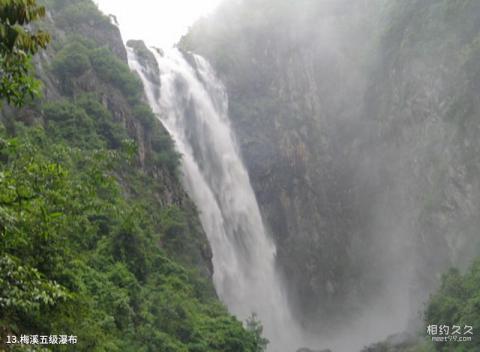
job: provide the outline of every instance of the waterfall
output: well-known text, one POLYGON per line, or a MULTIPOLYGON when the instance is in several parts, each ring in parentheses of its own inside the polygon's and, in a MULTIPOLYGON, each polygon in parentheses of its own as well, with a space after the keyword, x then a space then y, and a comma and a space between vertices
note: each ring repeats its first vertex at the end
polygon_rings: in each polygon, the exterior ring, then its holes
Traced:
POLYGON ((160 86, 148 78, 147 69, 138 62, 133 51, 129 52, 130 67, 139 74, 143 81, 147 97, 152 108, 174 140, 177 149, 182 155, 181 168, 184 187, 197 206, 201 222, 213 252, 214 284, 220 298, 226 305, 231 313, 243 321, 255 312, 263 324, 265 336, 270 340, 269 351, 282 352, 293 352, 300 342, 297 327, 291 315, 281 282, 275 268, 276 249, 265 228, 247 171, 242 161, 228 118, 228 101, 225 89, 206 60, 196 55, 191 55, 188 60, 175 48, 162 55, 153 50, 160 73, 160 86))

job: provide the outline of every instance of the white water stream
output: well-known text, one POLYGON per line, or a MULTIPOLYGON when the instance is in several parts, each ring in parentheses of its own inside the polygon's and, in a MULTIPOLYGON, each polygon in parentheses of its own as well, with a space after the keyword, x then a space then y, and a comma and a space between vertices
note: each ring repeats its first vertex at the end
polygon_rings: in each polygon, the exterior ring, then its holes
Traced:
POLYGON ((160 72, 161 87, 149 80, 144 67, 137 61, 133 52, 129 52, 129 65, 141 76, 150 105, 174 140, 177 149, 182 155, 181 167, 183 184, 199 210, 200 219, 213 252, 214 282, 218 295, 232 313, 242 320, 246 319, 255 311, 264 326, 265 336, 270 340, 269 351, 278 352, 294 352, 300 342, 300 335, 297 325, 291 315, 281 282, 275 270, 276 248, 266 231, 247 171, 241 159, 228 118, 228 101, 225 89, 206 60, 192 54, 192 66, 178 50, 174 49, 163 56, 153 50, 160 72))

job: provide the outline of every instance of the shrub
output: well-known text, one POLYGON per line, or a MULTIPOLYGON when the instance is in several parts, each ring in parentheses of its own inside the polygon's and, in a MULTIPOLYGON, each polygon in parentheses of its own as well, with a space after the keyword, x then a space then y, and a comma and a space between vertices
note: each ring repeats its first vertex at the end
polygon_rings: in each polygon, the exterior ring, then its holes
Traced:
POLYGON ((148 129, 151 129, 155 124, 156 117, 149 106, 143 103, 138 103, 140 104, 135 105, 133 109, 133 114, 136 119, 140 121, 143 126, 148 129))
POLYGON ((76 100, 76 104, 85 110, 88 115, 94 120, 97 134, 105 140, 109 148, 117 149, 121 147, 124 140, 128 138, 128 136, 125 130, 119 122, 115 122, 112 115, 98 99, 99 98, 92 93, 90 94, 83 94, 76 100))
POLYGON ((48 132, 57 139, 67 140, 71 145, 79 147, 98 147, 101 143, 95 132, 95 124, 92 118, 80 107, 72 103, 65 100, 47 103, 43 106, 45 122, 46 122, 48 132))
MULTIPOLYGON (((442 276, 442 282, 439 290, 430 298, 425 315, 426 324, 442 324, 450 326, 456 325, 464 328, 465 325, 473 326, 474 330, 480 326, 480 260, 477 260, 464 276, 457 269, 450 269, 447 273, 442 276)), ((439 344, 436 346, 438 351, 479 351, 480 345, 480 339, 475 330, 473 332, 472 341, 464 344, 459 344, 452 349, 451 345, 447 344, 439 344)))
POLYGON ((132 101, 138 100, 143 90, 143 86, 141 80, 131 72, 128 66, 119 59, 109 50, 105 48, 100 48, 93 51, 90 56, 92 64, 99 77, 103 80, 112 84, 116 87, 128 98, 132 101))
POLYGON ((61 10, 60 14, 57 18, 57 25, 62 28, 71 28, 77 26, 88 24, 93 25, 110 25, 110 19, 106 16, 102 14, 93 2, 85 0, 76 1, 66 0, 56 0, 54 7, 61 10))
POLYGON ((52 64, 53 71, 57 76, 63 80, 78 77, 91 68, 91 65, 89 57, 89 50, 81 43, 76 41, 68 45, 58 52, 52 64))

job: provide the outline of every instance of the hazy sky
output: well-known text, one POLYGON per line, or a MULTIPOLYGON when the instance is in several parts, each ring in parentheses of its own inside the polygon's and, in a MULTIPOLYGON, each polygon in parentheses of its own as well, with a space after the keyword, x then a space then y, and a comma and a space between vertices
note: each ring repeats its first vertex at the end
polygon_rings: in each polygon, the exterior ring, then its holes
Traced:
POLYGON ((94 0, 102 11, 107 14, 112 14, 116 16, 119 22, 123 37, 125 41, 129 39, 143 39, 150 45, 159 46, 163 48, 167 48, 175 44, 186 31, 190 25, 194 23, 197 19, 213 11, 222 0, 94 0))

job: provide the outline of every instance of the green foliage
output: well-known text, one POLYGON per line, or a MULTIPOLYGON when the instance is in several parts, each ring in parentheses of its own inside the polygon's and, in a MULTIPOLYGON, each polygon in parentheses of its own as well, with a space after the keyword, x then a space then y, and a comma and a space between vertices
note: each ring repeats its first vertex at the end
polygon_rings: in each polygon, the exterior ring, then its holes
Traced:
POLYGON ((256 351, 258 352, 262 352, 266 351, 269 340, 263 337, 262 335, 263 331, 263 327, 261 323, 257 318, 256 314, 254 313, 253 313, 246 322, 246 326, 247 330, 251 332, 255 337, 255 343, 257 347, 256 351))
POLYGON ((35 54, 39 48, 44 48, 50 38, 48 34, 41 31, 32 33, 22 26, 27 26, 30 22, 35 21, 45 16, 45 7, 37 5, 36 0, 27 0, 23 1, 13 0, 2 0, 0 3, 0 46, 3 54, 7 53, 9 54, 17 51, 21 51, 28 54, 35 54))
POLYGON ((86 0, 75 1, 71 0, 55 0, 53 6, 55 9, 60 10, 60 14, 58 17, 57 23, 61 28, 68 29, 73 29, 76 27, 84 25, 101 26, 99 27, 111 25, 108 17, 102 14, 93 2, 86 0))
POLYGON ((139 120, 145 128, 150 129, 151 127, 152 129, 155 124, 155 116, 152 111, 150 107, 144 103, 140 103, 136 105, 135 105, 133 109, 133 114, 137 120, 139 120))
POLYGON ((117 149, 121 148, 124 142, 128 137, 121 125, 113 120, 111 114, 98 100, 93 94, 81 94, 74 102, 67 100, 54 101, 47 103, 43 106, 43 113, 48 131, 54 138, 64 140, 73 146, 82 147, 87 149, 105 146, 112 149, 117 149))
POLYGON ((57 54, 53 63, 52 67, 55 73, 64 80, 74 78, 79 76, 89 69, 91 68, 88 49, 81 43, 75 40, 74 42, 66 46, 57 54))
POLYGON ((164 166, 173 173, 176 173, 180 164, 180 154, 174 150, 173 142, 169 135, 163 130, 162 133, 158 133, 152 137, 151 142, 152 151, 155 153, 152 156, 152 162, 156 165, 160 165, 164 166))
POLYGON ((126 132, 119 123, 114 121, 112 115, 98 99, 94 94, 90 93, 91 94, 81 94, 76 100, 76 104, 84 110, 94 120, 95 126, 95 130, 98 136, 104 140, 109 148, 117 149, 123 146, 128 137, 126 132))
MULTIPOLYGON (((165 209, 160 218, 151 218, 149 210, 136 201, 124 199, 117 180, 108 175, 122 155, 104 150, 88 150, 69 147, 61 141, 55 142, 41 130, 18 128, 19 136, 5 140, 2 146, 0 176, 1 253, 0 300, 4 314, 0 323, 3 328, 14 333, 52 333, 59 331, 79 336, 78 351, 155 351, 159 350, 186 351, 256 351, 254 334, 243 329, 241 323, 228 315, 224 308, 216 304, 209 288, 200 277, 170 260, 158 245, 161 238, 181 236, 189 222, 180 209, 165 209), (162 234, 156 232, 157 220, 161 219, 162 234)), ((51 115, 51 119, 61 121, 65 114, 79 114, 72 105, 67 104, 51 115)))
POLYGON ((80 81, 88 81, 89 89, 117 89, 121 95, 128 114, 140 123, 145 132, 144 138, 146 142, 150 144, 150 152, 147 156, 149 167, 154 168, 167 168, 173 175, 178 170, 180 155, 174 151, 173 143, 167 132, 163 129, 149 106, 140 100, 143 89, 140 79, 132 73, 126 64, 120 60, 108 49, 97 45, 93 42, 78 35, 68 37, 66 46, 61 43, 54 43, 54 47, 58 46, 59 50, 56 54, 51 67, 53 72, 60 80, 62 84, 62 92, 74 99, 45 105, 44 112, 49 131, 60 138, 73 141, 73 145, 96 147, 105 142, 109 148, 116 149, 121 148, 128 137, 123 126, 119 123, 113 120, 112 114, 105 108, 104 103, 99 101, 99 94, 83 94, 84 86, 80 81), (80 134, 81 138, 74 140, 73 136, 78 128, 85 132, 80 134), (61 122, 55 122, 54 116, 63 110, 61 122))
POLYGON ((62 81, 65 89, 71 94, 72 86, 76 78, 93 68, 100 79, 120 90, 132 105, 137 105, 135 109, 142 109, 138 113, 143 123, 148 123, 152 111, 147 106, 145 109, 139 101, 143 88, 142 83, 138 77, 131 72, 127 64, 118 59, 109 49, 96 47, 92 42, 76 37, 71 37, 68 44, 63 47, 56 55, 52 65, 52 70, 62 81))
POLYGON ((439 343, 435 346, 437 351, 478 351, 480 348, 480 340, 476 330, 480 325, 480 260, 477 260, 466 274, 462 275, 457 269, 452 269, 443 275, 441 285, 438 291, 431 298, 427 307, 425 315, 425 320, 427 325, 433 324, 438 325, 444 324, 449 326, 458 325, 463 328, 466 325, 473 326, 473 330, 472 342, 452 343, 439 343))
MULTIPOLYGON (((58 77, 63 85, 52 87, 63 97, 54 101, 41 101, 33 107, 38 118, 29 128, 11 118, 8 130, 0 123, 0 334, 69 334, 79 336, 76 351, 156 351, 255 352, 258 339, 219 304, 210 281, 204 273, 200 274, 194 265, 206 265, 204 254, 208 249, 194 208, 181 190, 175 174, 179 159, 170 137, 161 127, 149 107, 141 102, 142 83, 112 52, 82 37, 81 30, 73 38, 71 33, 86 25, 101 28, 108 21, 89 0, 44 0, 52 8, 54 20, 66 33, 68 43, 60 39, 47 54, 54 56, 51 71, 41 73, 58 77), (122 108, 119 122, 118 111, 106 109, 113 102, 122 108), (87 91, 80 81, 84 77, 92 82, 87 91), (138 148, 141 142, 145 156, 140 160, 138 148), (140 132, 143 140, 129 138, 129 134, 137 138, 140 132), (165 193, 174 200, 162 199, 165 193)), ((55 346, 55 350, 66 351, 67 347, 55 346)), ((0 350, 6 347, 3 343, 0 335, 0 350)), ((48 76, 51 85, 57 81, 48 76)), ((16 95, 19 89, 11 88, 16 95)))
POLYGON ((163 208, 159 215, 160 222, 162 225, 162 232, 164 236, 163 240, 165 249, 171 253, 179 253, 179 257, 186 256, 193 252, 193 247, 200 245, 197 241, 190 239, 189 236, 192 231, 188 220, 188 216, 196 216, 193 214, 187 214, 179 208, 174 206, 163 208))
POLYGON ((16 106, 20 106, 24 104, 26 98, 38 95, 39 91, 39 84, 31 75, 32 68, 30 62, 31 58, 40 48, 45 48, 50 40, 50 35, 42 31, 33 32, 26 27, 32 23, 45 15, 45 8, 37 5, 35 0, 0 0, 0 99, 5 99, 8 103, 16 106))
POLYGON ((64 289, 54 282, 46 280, 43 277, 36 269, 21 264, 20 259, 8 255, 0 257, 0 306, 3 312, 7 312, 12 314, 11 310, 18 310, 23 312, 34 311, 38 311, 41 305, 51 305, 60 299, 66 296, 64 289))
POLYGON ((69 140, 73 146, 93 147, 100 147, 101 142, 95 134, 95 122, 92 117, 88 115, 84 109, 77 105, 65 100, 61 101, 51 102, 44 105, 44 115, 47 126, 47 131, 56 138, 67 140, 69 140))
POLYGON ((91 61, 93 66, 99 77, 107 82, 111 83, 121 91, 127 97, 131 100, 138 99, 141 94, 143 87, 141 80, 137 76, 133 75, 127 65, 112 54, 112 52, 105 48, 101 48, 94 50, 91 54, 91 61))

